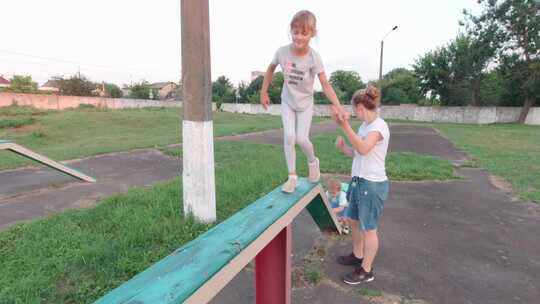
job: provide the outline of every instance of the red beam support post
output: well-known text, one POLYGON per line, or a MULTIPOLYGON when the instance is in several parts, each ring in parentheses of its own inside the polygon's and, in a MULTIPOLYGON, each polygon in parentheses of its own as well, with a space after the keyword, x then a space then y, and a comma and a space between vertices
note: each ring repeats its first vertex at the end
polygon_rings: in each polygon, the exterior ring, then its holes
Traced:
POLYGON ((290 224, 280 232, 255 258, 256 301, 257 304, 291 304, 291 265, 292 243, 292 224, 290 224))

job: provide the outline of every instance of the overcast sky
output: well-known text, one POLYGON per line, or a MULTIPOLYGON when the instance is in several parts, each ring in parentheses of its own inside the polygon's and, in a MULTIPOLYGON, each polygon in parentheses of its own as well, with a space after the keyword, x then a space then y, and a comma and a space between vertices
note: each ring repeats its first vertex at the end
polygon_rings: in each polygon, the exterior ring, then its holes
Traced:
MULTIPOLYGON (((349 0, 249 0, 210 0, 212 79, 224 74, 236 83, 249 80, 251 70, 265 70, 277 48, 289 42, 288 25, 295 12, 302 9, 311 10, 317 16, 319 33, 312 45, 321 55, 328 75, 338 69, 357 71, 364 81, 378 77, 380 40, 395 24, 400 27, 385 39, 383 73, 397 67, 409 67, 418 56, 447 42, 458 34, 463 9, 479 12, 477 0, 383 0, 371 1, 349 0)), ((0 11, 0 73, 7 77, 17 74, 30 75, 41 84, 52 76, 69 76, 77 72, 80 66, 81 72, 92 80, 126 84, 144 79, 151 82, 164 81, 177 81, 181 78, 180 27, 180 0, 95 0, 91 1, 73 0, 19 0, 3 1, 0 11)))

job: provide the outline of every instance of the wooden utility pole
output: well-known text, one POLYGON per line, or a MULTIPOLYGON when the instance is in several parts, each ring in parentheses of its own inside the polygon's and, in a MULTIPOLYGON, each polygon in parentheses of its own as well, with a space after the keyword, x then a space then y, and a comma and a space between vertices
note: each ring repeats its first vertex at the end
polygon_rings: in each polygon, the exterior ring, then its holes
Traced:
POLYGON ((209 27, 209 9, 208 0, 181 0, 182 80, 183 86, 183 123, 182 127, 183 145, 183 202, 185 216, 191 214, 201 222, 212 222, 216 220, 215 178, 214 169, 213 124, 212 120, 210 50, 209 27))

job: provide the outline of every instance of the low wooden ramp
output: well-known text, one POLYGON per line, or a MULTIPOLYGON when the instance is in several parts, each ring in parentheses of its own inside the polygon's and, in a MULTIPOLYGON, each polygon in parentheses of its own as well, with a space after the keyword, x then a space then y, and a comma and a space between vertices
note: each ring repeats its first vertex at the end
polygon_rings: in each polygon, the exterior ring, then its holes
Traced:
POLYGON ((38 162, 51 168, 59 171, 81 180, 94 183, 97 180, 95 179, 67 166, 32 151, 22 146, 6 140, 0 140, 0 150, 8 150, 27 158, 31 159, 38 162))

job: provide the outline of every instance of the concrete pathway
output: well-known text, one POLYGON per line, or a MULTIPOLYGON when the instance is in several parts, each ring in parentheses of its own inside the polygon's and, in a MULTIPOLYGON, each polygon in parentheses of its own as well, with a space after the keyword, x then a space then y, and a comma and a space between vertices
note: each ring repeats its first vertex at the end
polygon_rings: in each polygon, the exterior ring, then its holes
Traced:
MULTIPOLYGON (((481 169, 469 169, 456 167, 456 174, 464 179, 450 182, 393 182, 380 228, 381 248, 375 265, 376 281, 363 286, 353 287, 343 284, 340 277, 353 269, 335 263, 337 256, 350 253, 350 237, 322 236, 308 214, 303 214, 297 218, 293 226, 293 238, 295 271, 293 277, 294 286, 293 303, 407 303, 411 304, 430 303, 538 303, 540 296, 540 246, 537 233, 540 229, 540 207, 535 204, 518 200, 493 185, 487 172, 481 169), (315 271, 323 276, 318 284, 306 282, 304 272, 315 271), (381 296, 372 297, 361 295, 367 293, 381 296)), ((407 151, 438 156, 460 166, 467 158, 466 154, 458 150, 435 130, 429 127, 394 124, 391 128, 391 151, 407 151)), ((254 303, 253 268, 248 266, 233 282, 217 296, 213 303, 254 303)), ((262 143, 281 143, 281 137, 275 132, 237 136, 233 140, 244 140, 262 143)), ((341 176, 342 181, 347 181, 348 176, 341 176)))
POLYGON ((122 153, 111 154, 93 157, 81 160, 67 162, 71 166, 97 178, 97 183, 84 183, 44 166, 7 171, 0 171, 0 231, 16 223, 44 217, 67 208, 86 208, 94 206, 102 198, 118 193, 126 192, 129 188, 149 185, 157 181, 166 180, 178 175, 181 171, 181 161, 163 154, 159 150, 148 149, 122 153))

